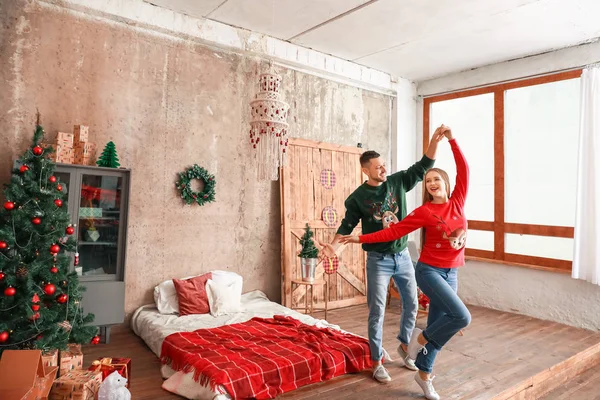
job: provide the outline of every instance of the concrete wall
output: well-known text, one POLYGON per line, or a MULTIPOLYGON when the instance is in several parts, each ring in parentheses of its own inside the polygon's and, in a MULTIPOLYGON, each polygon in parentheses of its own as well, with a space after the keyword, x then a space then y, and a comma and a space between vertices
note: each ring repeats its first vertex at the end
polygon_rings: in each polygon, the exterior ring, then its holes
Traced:
MULTIPOLYGON (((52 138, 58 130, 70 130, 74 124, 90 125, 90 139, 102 148, 109 139, 115 141, 122 166, 133 169, 126 269, 126 312, 131 313, 136 307, 152 301, 151 290, 162 280, 218 268, 236 271, 245 277, 245 290, 260 289, 277 302, 280 291, 280 219, 278 182, 256 182, 252 153, 247 142, 249 102, 257 91, 257 76, 265 62, 251 56, 207 47, 194 40, 134 26, 121 19, 47 6, 44 1, 0 1, 0 175, 0 183, 7 183, 12 162, 29 144, 34 126, 36 109, 40 111, 45 132, 52 138), (177 173, 196 162, 217 176, 217 202, 202 207, 184 207, 174 187, 177 173)), ((283 78, 284 98, 291 104, 290 131, 292 136, 349 145, 362 144, 390 155, 391 97, 278 66, 283 78)), ((403 98, 412 98, 415 89, 408 88, 403 98)))
MULTIPOLYGON (((567 275, 536 270, 519 267, 468 261, 465 267, 461 269, 459 289, 461 297, 468 303, 510 312, 514 312, 579 327, 600 330, 600 309, 595 305, 600 303, 600 287, 584 281, 576 280, 567 275)), ((420 95, 428 95, 548 73, 559 70, 576 67, 600 61, 600 41, 536 56, 494 65, 419 83, 417 90, 420 95)), ((418 104, 417 137, 422 142, 422 101, 418 104)))

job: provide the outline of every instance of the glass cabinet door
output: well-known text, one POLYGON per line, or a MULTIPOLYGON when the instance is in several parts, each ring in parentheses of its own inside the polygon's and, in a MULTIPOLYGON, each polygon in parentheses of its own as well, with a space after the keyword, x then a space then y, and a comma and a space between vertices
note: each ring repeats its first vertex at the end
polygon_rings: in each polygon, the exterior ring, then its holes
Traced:
POLYGON ((111 279, 119 279, 119 247, 121 227, 122 198, 123 176, 97 175, 90 173, 81 173, 80 188, 80 199, 77 230, 78 240, 79 265, 83 277, 111 279))

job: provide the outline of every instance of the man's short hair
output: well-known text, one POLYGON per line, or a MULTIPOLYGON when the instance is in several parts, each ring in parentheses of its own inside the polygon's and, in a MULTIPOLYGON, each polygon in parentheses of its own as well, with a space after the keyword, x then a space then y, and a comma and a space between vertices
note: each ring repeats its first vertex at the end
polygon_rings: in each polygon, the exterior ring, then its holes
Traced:
POLYGON ((380 157, 380 154, 375 151, 370 150, 365 152, 360 156, 360 161, 361 167, 365 167, 370 161, 372 159, 380 157))

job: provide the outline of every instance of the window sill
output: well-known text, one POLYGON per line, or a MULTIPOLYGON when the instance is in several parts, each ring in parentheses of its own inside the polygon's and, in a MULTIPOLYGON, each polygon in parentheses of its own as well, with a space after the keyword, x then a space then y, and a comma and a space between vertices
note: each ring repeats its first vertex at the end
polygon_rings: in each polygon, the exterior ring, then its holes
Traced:
POLYGON ((564 274, 571 274, 571 270, 567 270, 558 268, 549 267, 520 263, 508 261, 492 259, 478 257, 472 256, 465 256, 465 260, 472 261, 510 266, 532 269, 549 272, 564 274))

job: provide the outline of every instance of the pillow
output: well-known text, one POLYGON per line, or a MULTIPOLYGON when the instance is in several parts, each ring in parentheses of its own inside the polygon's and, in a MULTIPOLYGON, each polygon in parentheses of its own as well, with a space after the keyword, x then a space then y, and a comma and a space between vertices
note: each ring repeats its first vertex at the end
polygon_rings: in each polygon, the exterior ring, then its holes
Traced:
POLYGON ((193 314, 207 314, 210 310, 206 288, 206 282, 212 278, 212 274, 210 272, 206 274, 185 280, 174 279, 173 282, 177 295, 179 307, 179 315, 181 316, 193 314))
MULTIPOLYGON (((164 314, 179 314, 179 307, 177 295, 172 279, 169 279, 162 282, 154 288, 154 300, 159 313, 164 314)), ((218 270, 211 271, 213 275, 212 279, 218 282, 231 282, 237 279, 242 280, 242 277, 234 272, 218 270)), ((184 280, 192 278, 198 275, 181 278, 184 280)))
POLYGON ((208 280, 206 284, 206 288, 211 315, 215 317, 244 311, 241 305, 242 284, 242 280, 240 279, 227 283, 229 284, 222 283, 212 280, 208 280))

